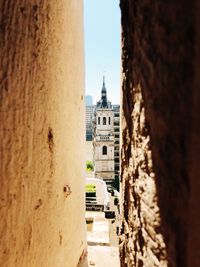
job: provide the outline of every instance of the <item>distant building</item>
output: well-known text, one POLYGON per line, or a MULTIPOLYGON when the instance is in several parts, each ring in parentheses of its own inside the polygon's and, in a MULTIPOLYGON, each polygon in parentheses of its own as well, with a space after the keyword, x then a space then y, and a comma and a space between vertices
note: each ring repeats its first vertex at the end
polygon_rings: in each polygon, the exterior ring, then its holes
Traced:
POLYGON ((93 139, 93 122, 94 114, 95 106, 86 106, 86 141, 92 141, 93 139))
POLYGON ((108 183, 112 183, 115 177, 114 162, 114 141, 115 143, 114 136, 114 115, 111 103, 107 98, 105 83, 105 79, 103 77, 103 84, 101 92, 101 99, 97 103, 95 108, 94 119, 94 139, 93 143, 94 149, 95 176, 104 179, 108 183))
POLYGON ((86 103, 86 141, 92 141, 93 139, 93 124, 94 112, 95 106, 93 104, 92 100, 92 96, 86 96, 86 101, 85 99, 86 103))
POLYGON ((86 106, 92 106, 93 105, 93 101, 92 96, 88 95, 87 95, 85 97, 86 106))

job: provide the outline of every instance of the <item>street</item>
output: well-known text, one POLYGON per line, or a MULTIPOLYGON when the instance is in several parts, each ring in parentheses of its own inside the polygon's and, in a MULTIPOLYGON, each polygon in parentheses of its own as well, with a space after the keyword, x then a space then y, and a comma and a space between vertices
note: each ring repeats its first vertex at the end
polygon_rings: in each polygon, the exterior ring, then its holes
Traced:
MULTIPOLYGON (((116 232, 116 226, 119 223, 114 219, 105 219, 105 215, 104 212, 86 211, 87 231, 88 255, 88 266, 103 267, 111 266, 114 267, 120 267, 119 259, 118 238, 116 232)), ((116 213, 116 218, 118 218, 118 212, 117 208, 114 204, 114 197, 110 196, 110 210, 114 210, 116 213)))

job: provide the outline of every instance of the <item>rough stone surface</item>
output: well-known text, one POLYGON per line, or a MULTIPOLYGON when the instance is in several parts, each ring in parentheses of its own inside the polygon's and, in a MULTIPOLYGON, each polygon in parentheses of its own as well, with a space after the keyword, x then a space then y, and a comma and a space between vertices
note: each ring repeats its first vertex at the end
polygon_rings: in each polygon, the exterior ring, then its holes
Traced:
POLYGON ((1 0, 0 6, 0 163, 0 267, 65 267, 76 267, 86 247, 86 231, 84 219, 84 188, 83 184, 85 164, 84 159, 84 145, 85 133, 83 116, 84 112, 84 91, 83 36, 82 1, 78 0, 57 1, 35 0, 1 0))
POLYGON ((200 266, 200 255, 199 245, 200 231, 199 216, 200 212, 199 173, 198 169, 200 165, 200 143, 199 139, 200 133, 199 114, 200 110, 199 79, 200 75, 199 60, 199 17, 198 13, 200 9, 198 1, 192 0, 177 1, 121 0, 120 4, 122 12, 122 66, 123 70, 122 79, 122 174, 123 210, 124 214, 121 241, 121 263, 123 267, 142 266, 150 267, 155 266, 178 266, 183 267, 188 266, 196 267, 200 266))

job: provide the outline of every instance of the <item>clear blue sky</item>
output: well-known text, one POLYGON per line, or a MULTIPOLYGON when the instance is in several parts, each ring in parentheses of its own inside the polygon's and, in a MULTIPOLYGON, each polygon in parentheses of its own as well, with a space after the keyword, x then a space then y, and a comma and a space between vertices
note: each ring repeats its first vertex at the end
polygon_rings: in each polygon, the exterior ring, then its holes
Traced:
POLYGON ((94 105, 101 98, 101 92, 103 75, 105 72, 105 77, 108 99, 114 104, 119 104, 120 100, 120 70, 121 66, 120 59, 120 51, 121 45, 120 40, 121 28, 120 17, 119 0, 84 0, 84 17, 85 39, 85 57, 86 79, 85 85, 86 91, 86 95, 92 95, 94 105))

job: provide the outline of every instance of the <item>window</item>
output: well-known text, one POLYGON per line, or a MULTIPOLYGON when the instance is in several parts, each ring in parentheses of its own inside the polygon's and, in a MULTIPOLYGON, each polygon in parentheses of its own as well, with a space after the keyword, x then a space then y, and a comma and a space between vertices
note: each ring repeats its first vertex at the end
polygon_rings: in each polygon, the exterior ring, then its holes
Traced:
POLYGON ((106 125, 106 117, 103 117, 103 125, 106 125))
POLYGON ((100 117, 98 117, 98 124, 100 124, 100 117))
POLYGON ((111 118, 109 116, 109 126, 111 123, 111 118))
POLYGON ((102 154, 105 155, 107 155, 107 146, 103 146, 102 150, 102 154))

